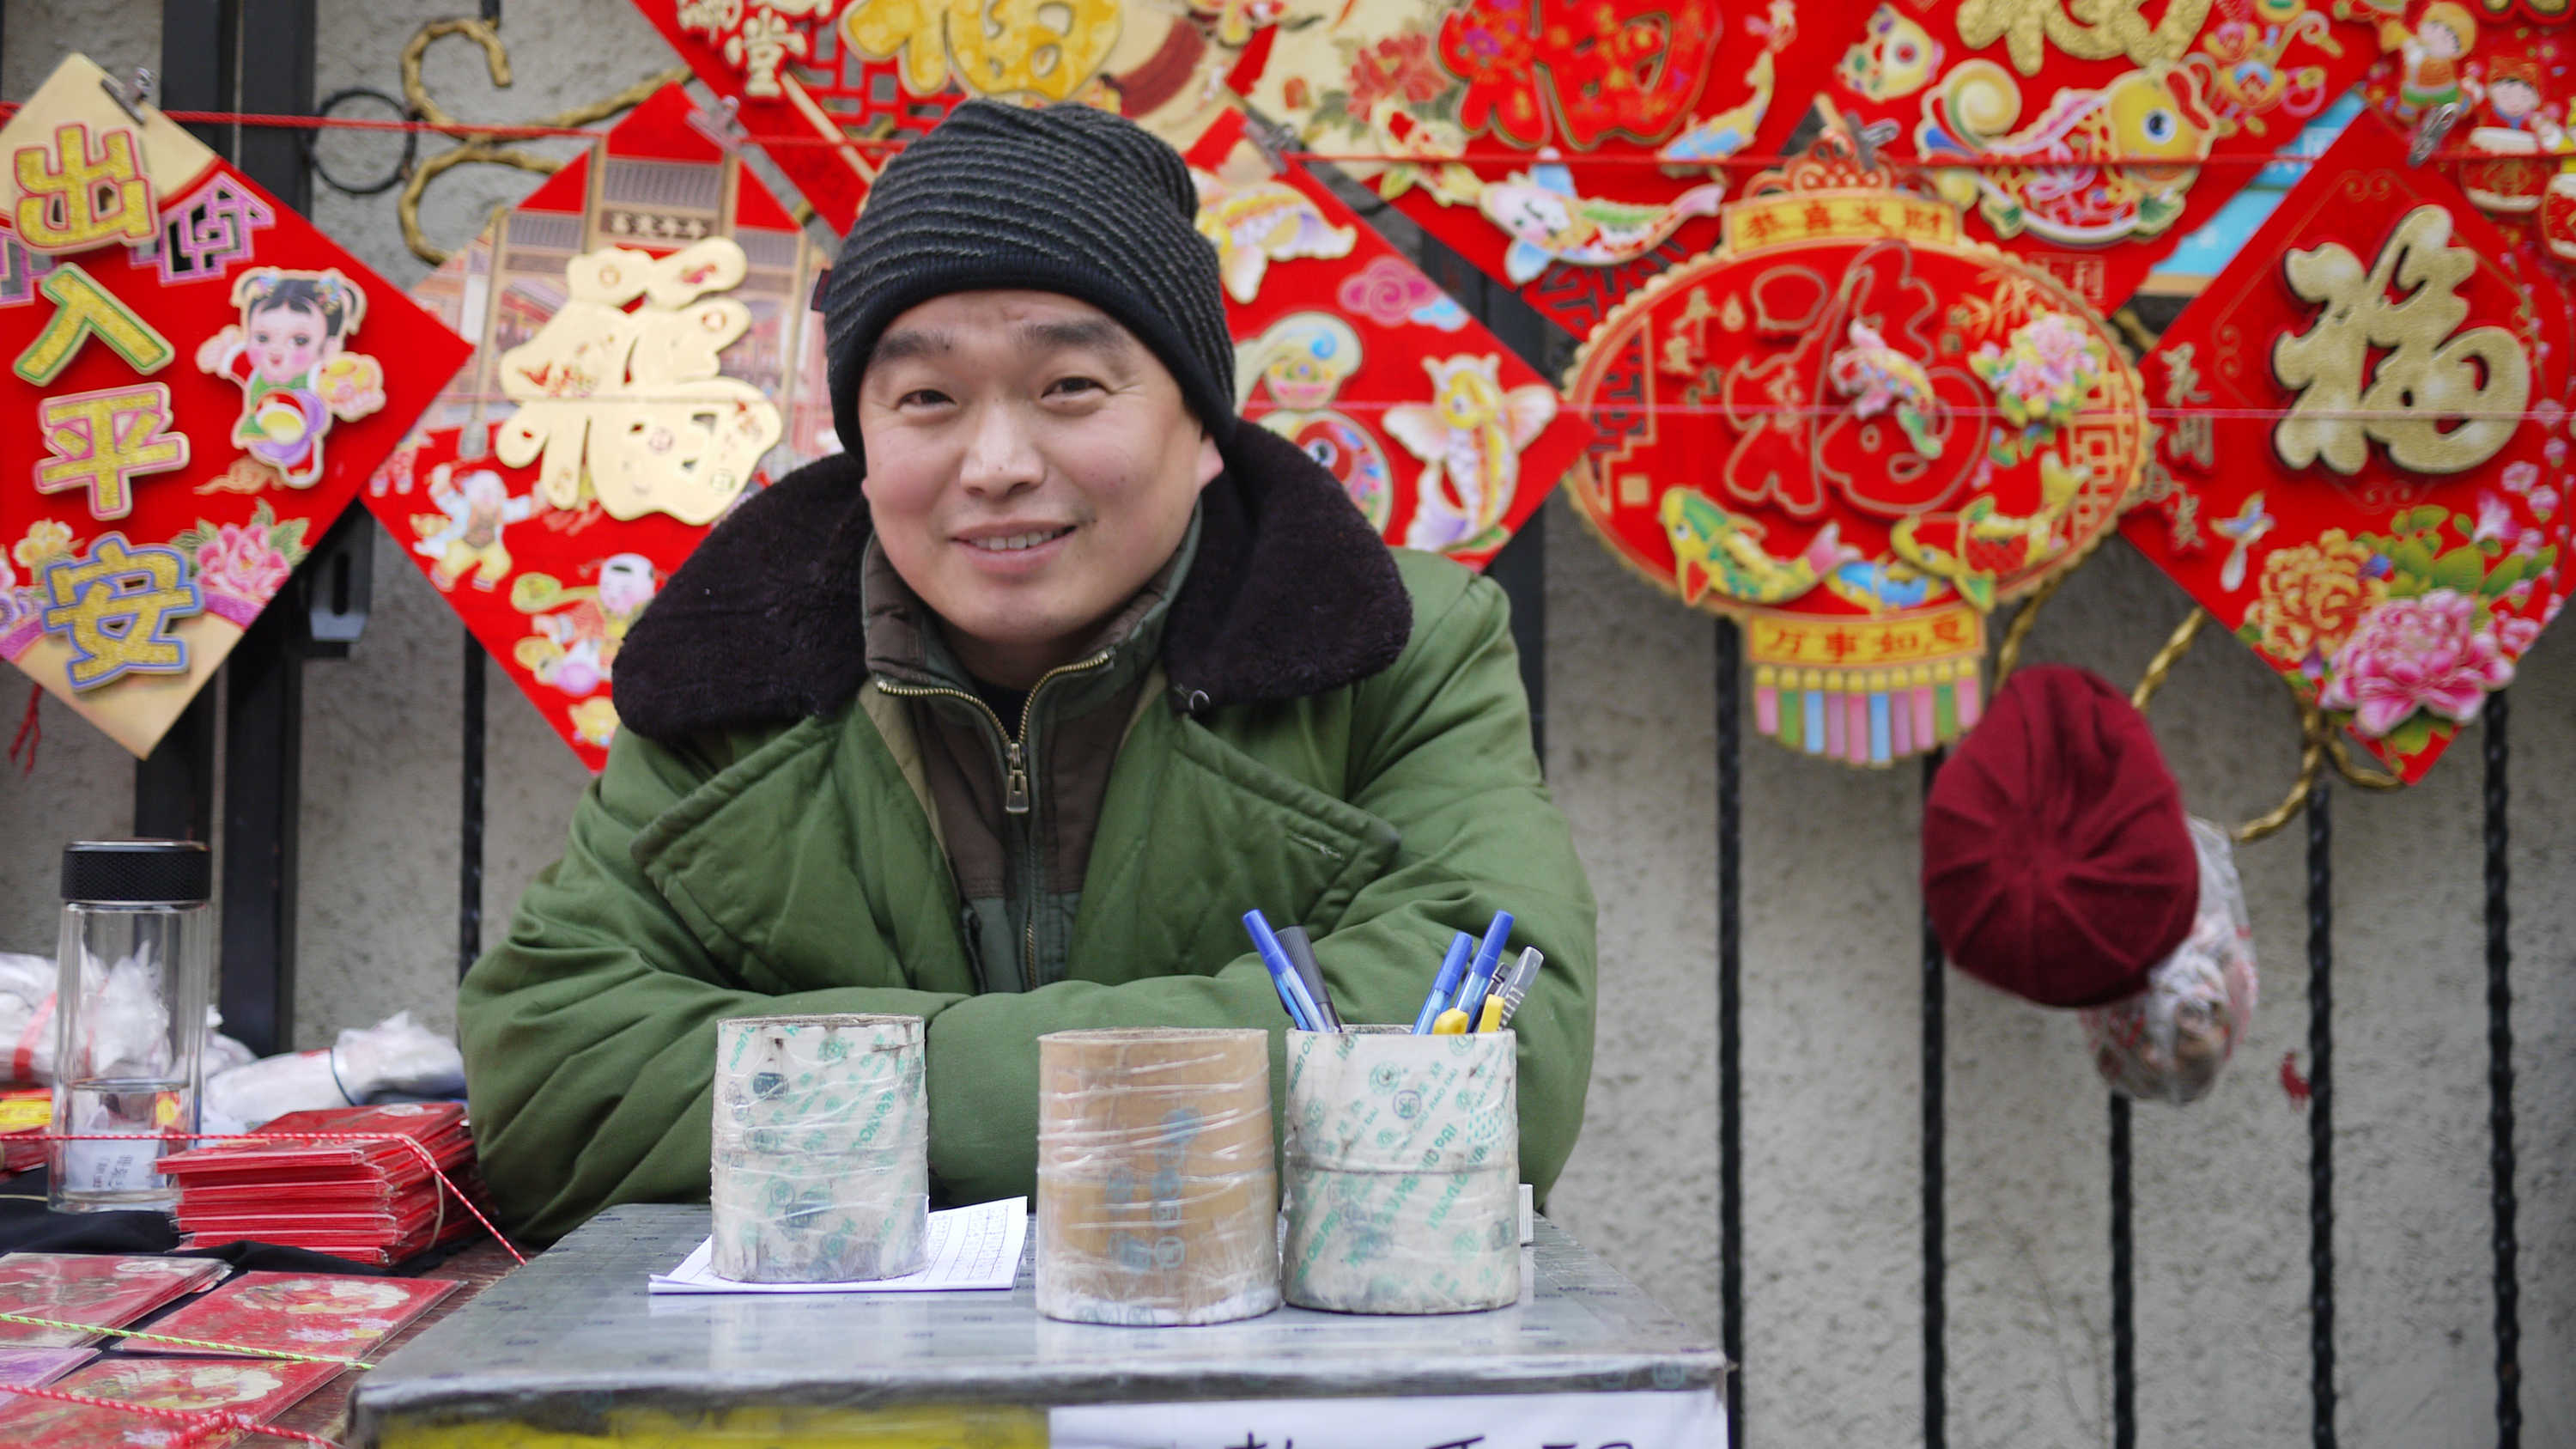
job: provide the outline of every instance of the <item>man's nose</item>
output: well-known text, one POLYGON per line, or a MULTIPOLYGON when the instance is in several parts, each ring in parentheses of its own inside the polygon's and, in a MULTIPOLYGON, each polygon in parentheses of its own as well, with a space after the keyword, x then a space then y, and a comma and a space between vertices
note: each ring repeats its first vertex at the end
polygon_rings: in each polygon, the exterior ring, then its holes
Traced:
POLYGON ((970 492, 1000 496, 1041 483, 1045 468, 1023 410, 1005 404, 978 405, 961 474, 961 482, 970 492))

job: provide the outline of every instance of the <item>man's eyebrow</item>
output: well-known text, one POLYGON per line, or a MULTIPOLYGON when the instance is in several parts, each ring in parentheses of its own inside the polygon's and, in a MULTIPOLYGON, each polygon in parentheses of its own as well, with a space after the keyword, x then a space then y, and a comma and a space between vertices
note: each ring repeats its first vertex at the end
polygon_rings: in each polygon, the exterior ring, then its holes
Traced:
POLYGON ((1096 316, 1069 319, 1035 320, 1021 323, 1017 329, 1024 344, 1039 350, 1090 350, 1123 355, 1135 346, 1133 336, 1122 326, 1110 318, 1096 316))
POLYGON ((905 328, 881 335, 868 356, 870 365, 884 364, 949 352, 953 347, 953 338, 944 331, 920 328, 905 328))

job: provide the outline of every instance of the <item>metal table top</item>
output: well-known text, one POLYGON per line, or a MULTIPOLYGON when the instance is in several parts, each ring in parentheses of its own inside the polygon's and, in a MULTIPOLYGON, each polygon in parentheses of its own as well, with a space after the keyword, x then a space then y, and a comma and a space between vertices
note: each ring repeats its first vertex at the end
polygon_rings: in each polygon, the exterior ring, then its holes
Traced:
POLYGON ((1179 1329, 1068 1324, 1041 1318, 1034 1304, 1034 1230, 1012 1291, 814 1295, 648 1296, 647 1273, 669 1270, 709 1232, 705 1206, 636 1206, 610 1209, 369 1372, 352 1395, 352 1435, 370 1444, 389 1426, 506 1421, 584 1433, 626 1409, 691 1414, 748 1408, 863 1409, 966 1404, 1053 1406, 1099 1403, 1720 1389, 1726 1361, 1709 1336, 1678 1319, 1549 1222, 1538 1220, 1521 1303, 1491 1312, 1427 1317, 1358 1316, 1285 1308, 1249 1321, 1179 1329))

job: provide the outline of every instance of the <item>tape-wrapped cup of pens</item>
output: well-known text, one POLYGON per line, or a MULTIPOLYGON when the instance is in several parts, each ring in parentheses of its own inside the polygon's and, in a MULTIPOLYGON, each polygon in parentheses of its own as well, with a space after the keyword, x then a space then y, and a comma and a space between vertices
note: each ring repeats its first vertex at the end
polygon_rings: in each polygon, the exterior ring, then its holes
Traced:
POLYGON ((1283 1264, 1283 1295, 1297 1306, 1357 1313, 1428 1314, 1484 1310, 1512 1304, 1520 1295, 1518 1120, 1513 1032, 1417 1035, 1402 1027, 1358 1026, 1339 1033, 1289 1033, 1284 1164, 1288 1227, 1283 1264))
POLYGON ((927 1196, 924 1021, 916 1016, 837 1014, 729 1019, 718 1023, 711 1159, 712 1265, 716 1275, 741 1282, 847 1282, 900 1276, 919 1270, 925 1259, 927 1196))
POLYGON ((1282 1265, 1283 1297, 1301 1307, 1360 1313, 1431 1314, 1486 1310, 1515 1303, 1521 1291, 1516 1038, 1506 1027, 1543 962, 1534 948, 1508 966, 1501 960, 1514 921, 1498 912, 1481 944, 1457 934, 1412 1027, 1342 1025, 1302 931, 1276 932, 1255 910, 1244 921, 1298 1029, 1288 1032, 1284 1152, 1287 1235, 1282 1265))

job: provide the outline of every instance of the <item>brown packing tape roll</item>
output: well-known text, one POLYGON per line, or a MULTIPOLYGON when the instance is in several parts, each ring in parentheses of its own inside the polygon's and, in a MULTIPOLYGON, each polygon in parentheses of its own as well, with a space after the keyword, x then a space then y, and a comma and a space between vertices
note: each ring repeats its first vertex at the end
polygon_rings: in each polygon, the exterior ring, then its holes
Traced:
POLYGON ((1166 1029, 1059 1033, 1040 1038, 1038 1307, 1048 1316, 1083 1322, 1170 1325, 1216 1322, 1264 1313, 1278 1304, 1276 1235, 1277 1191, 1270 1132, 1268 1034, 1260 1031, 1166 1029))
POLYGON ((1146 1029, 1055 1033, 1040 1038, 1041 1092, 1038 1159, 1041 1170, 1077 1177, 1096 1177, 1133 1168, 1147 1158, 1191 1176, 1212 1176, 1272 1167, 1268 1034, 1257 1030, 1146 1029))

